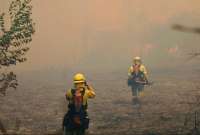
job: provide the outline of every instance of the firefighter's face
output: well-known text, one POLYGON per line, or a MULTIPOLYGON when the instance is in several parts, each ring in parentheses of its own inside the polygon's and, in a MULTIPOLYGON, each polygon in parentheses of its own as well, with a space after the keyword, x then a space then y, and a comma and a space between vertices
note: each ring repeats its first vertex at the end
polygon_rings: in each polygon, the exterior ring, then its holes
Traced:
POLYGON ((136 65, 140 65, 141 64, 140 60, 134 60, 134 64, 136 65))
POLYGON ((77 88, 81 88, 85 87, 85 84, 86 83, 83 82, 75 84, 76 89, 77 88))

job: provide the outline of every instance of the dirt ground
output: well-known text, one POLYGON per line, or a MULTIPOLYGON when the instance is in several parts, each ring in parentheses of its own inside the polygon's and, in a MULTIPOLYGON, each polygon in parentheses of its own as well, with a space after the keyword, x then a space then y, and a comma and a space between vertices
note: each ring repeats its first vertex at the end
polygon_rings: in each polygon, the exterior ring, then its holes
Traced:
MULTIPOLYGON (((89 81, 95 89, 97 95, 95 99, 89 101, 89 115, 91 119, 90 128, 88 132, 89 135, 141 135, 158 135, 187 134, 194 126, 194 112, 198 109, 200 96, 200 90, 199 77, 197 73, 185 74, 180 73, 163 74, 155 73, 151 75, 151 80, 155 83, 151 86, 147 86, 145 89, 145 95, 139 99, 141 103, 140 107, 133 106, 131 92, 126 83, 127 74, 120 71, 121 72, 113 72, 101 74, 99 73, 92 73, 88 74, 89 81)), ((8 133, 12 134, 15 133, 19 135, 27 134, 34 135, 61 134, 62 122, 63 116, 66 111, 67 102, 65 100, 65 93, 66 89, 71 87, 71 80, 60 77, 54 78, 51 76, 40 77, 41 73, 34 73, 30 74, 25 74, 18 78, 21 84, 17 90, 9 90, 6 97, 0 97, 0 119, 4 124, 8 133)))

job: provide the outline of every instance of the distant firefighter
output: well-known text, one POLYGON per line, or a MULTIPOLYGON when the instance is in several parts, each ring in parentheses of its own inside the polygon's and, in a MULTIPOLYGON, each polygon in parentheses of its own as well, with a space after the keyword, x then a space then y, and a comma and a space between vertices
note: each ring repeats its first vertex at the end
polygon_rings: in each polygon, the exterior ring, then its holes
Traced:
POLYGON ((135 57, 133 61, 133 65, 129 68, 128 73, 128 86, 130 86, 132 90, 133 101, 139 97, 143 95, 144 85, 147 84, 148 84, 147 73, 146 67, 142 64, 142 62, 141 58, 137 56, 138 57, 135 57))

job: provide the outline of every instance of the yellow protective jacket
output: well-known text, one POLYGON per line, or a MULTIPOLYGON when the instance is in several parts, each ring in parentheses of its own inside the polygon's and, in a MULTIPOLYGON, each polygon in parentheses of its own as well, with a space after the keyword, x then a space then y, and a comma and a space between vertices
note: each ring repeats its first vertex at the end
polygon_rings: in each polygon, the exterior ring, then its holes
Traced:
MULTIPOLYGON (((145 66, 141 64, 139 68, 139 71, 143 73, 144 73, 146 80, 147 78, 147 71, 145 66)), ((131 77, 131 76, 134 72, 134 68, 135 67, 131 66, 128 71, 128 76, 131 77)))
MULTIPOLYGON (((85 92, 83 96, 83 104, 84 106, 87 105, 87 102, 89 98, 94 98, 95 97, 95 93, 93 88, 90 86, 86 87, 85 88, 85 92)), ((69 102, 69 104, 72 104, 73 102, 73 98, 72 89, 69 89, 66 94, 66 98, 69 102)))

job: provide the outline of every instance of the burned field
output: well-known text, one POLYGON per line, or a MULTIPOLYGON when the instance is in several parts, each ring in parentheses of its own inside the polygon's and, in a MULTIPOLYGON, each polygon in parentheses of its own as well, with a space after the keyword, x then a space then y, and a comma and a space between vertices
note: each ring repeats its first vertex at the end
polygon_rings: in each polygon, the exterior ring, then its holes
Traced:
MULTIPOLYGON (((90 100, 89 105, 89 114, 91 119, 89 133, 91 135, 109 135, 113 134, 118 135, 124 134, 125 135, 149 135, 158 134, 162 135, 183 134, 189 134, 194 127, 195 123, 195 112, 199 113, 200 93, 199 88, 200 86, 198 81, 199 79, 197 74, 190 74, 186 75, 176 74, 155 74, 151 77, 154 82, 153 85, 145 88, 145 95, 140 98, 140 106, 133 106, 132 102, 131 91, 127 86, 126 81, 126 74, 122 73, 109 73, 105 74, 91 73, 88 75, 89 81, 95 88, 97 96, 94 100, 90 100)), ((64 95, 67 88, 71 88, 65 82, 71 80, 45 80, 41 78, 37 79, 32 79, 33 75, 25 75, 21 80, 21 86, 16 90, 9 90, 6 97, 1 97, 0 102, 0 119, 9 135, 14 133, 20 135, 27 134, 34 135, 61 134, 63 116, 67 109, 67 103, 64 95)), ((198 122, 198 114, 197 116, 197 124, 198 122)))

